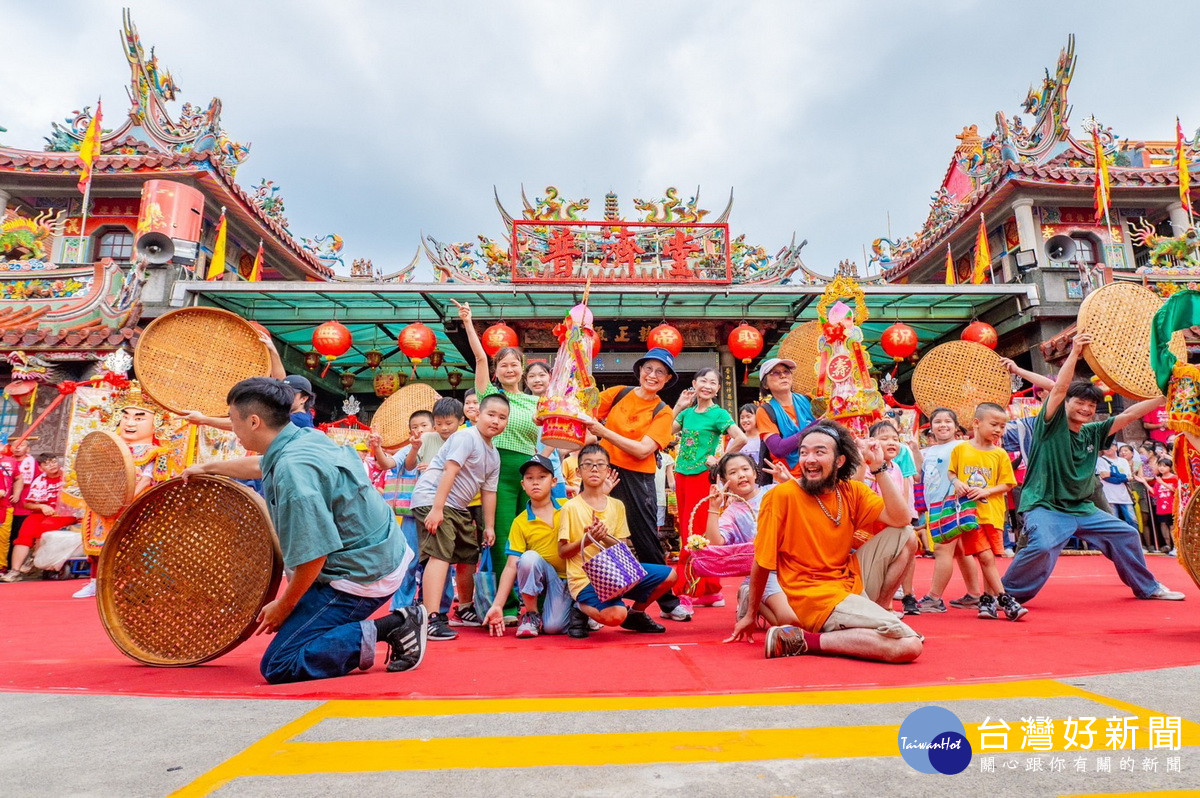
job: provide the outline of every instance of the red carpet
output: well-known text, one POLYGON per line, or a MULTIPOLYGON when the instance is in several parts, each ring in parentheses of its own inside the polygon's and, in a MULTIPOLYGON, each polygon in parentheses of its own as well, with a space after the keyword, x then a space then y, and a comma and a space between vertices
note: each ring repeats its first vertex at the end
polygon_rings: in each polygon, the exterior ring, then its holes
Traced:
MULTIPOLYGON (((900 666, 821 657, 764 661, 760 633, 755 644, 721 644, 733 623, 737 580, 726 580, 726 608, 700 608, 689 624, 667 623, 667 635, 642 635, 607 629, 579 642, 562 637, 489 639, 483 629, 463 629, 455 642, 431 642, 424 665, 410 674, 388 674, 378 665, 369 673, 302 684, 271 686, 263 682, 256 667, 267 637, 257 637, 223 658, 196 668, 163 669, 140 666, 112 647, 98 620, 94 601, 69 598, 83 581, 0 584, 0 640, 0 691, 208 697, 251 697, 336 699, 434 697, 511 697, 756 692, 806 689, 887 687, 1070 676, 1200 664, 1200 592, 1172 558, 1149 557, 1150 567, 1164 583, 1187 594, 1186 602, 1139 601, 1119 582, 1110 562, 1099 556, 1062 557, 1051 581, 1021 622, 984 621, 965 611, 915 617, 909 622, 927 638, 924 654, 916 662, 900 666)), ((922 559, 917 572, 918 592, 929 584, 933 561, 922 559)), ((964 591, 956 575, 947 595, 958 596, 964 591)))

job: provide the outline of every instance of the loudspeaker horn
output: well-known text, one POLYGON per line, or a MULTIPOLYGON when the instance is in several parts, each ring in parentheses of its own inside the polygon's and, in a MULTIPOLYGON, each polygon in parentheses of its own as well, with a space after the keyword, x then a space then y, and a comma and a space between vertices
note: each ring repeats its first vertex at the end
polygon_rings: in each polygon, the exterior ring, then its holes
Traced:
POLYGON ((143 186, 135 244, 135 252, 151 264, 164 264, 170 262, 192 264, 196 260, 203 216, 204 197, 200 191, 184 184, 163 180, 149 180, 143 186))
POLYGON ((1059 263, 1069 261, 1074 256, 1077 246, 1075 242, 1070 236, 1060 234, 1054 236, 1047 241, 1044 246, 1044 250, 1050 261, 1059 263))

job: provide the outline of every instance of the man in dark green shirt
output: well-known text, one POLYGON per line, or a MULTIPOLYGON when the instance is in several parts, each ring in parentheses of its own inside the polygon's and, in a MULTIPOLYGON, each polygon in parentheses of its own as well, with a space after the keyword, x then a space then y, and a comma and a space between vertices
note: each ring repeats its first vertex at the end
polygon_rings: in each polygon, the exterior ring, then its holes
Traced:
POLYGON ((1002 580, 1007 593, 1023 604, 1034 598, 1050 577, 1063 546, 1073 536, 1090 543, 1113 561, 1118 575, 1139 599, 1183 600, 1183 594, 1164 587, 1147 568, 1137 530, 1112 515, 1099 510, 1092 501, 1092 480, 1099 454, 1114 434, 1163 403, 1162 397, 1133 404, 1122 413, 1103 421, 1094 421, 1103 393, 1088 380, 1073 381, 1076 364, 1083 350, 1092 340, 1088 333, 1078 333, 1035 422, 1020 506, 1029 543, 1014 558, 1002 580))
POLYGON ((259 631, 276 634, 259 665, 264 678, 272 684, 338 676, 373 666, 376 642, 387 642, 391 649, 388 671, 412 670, 423 660, 428 619, 422 607, 404 608, 376 620, 368 620, 399 587, 414 558, 391 509, 369 482, 360 460, 349 448, 338 446, 320 431, 299 428, 288 418, 296 390, 279 379, 253 378, 235 384, 227 398, 233 430, 246 449, 263 455, 192 466, 184 474, 220 474, 241 479, 261 478, 269 511, 290 577, 282 594, 262 608, 259 631))

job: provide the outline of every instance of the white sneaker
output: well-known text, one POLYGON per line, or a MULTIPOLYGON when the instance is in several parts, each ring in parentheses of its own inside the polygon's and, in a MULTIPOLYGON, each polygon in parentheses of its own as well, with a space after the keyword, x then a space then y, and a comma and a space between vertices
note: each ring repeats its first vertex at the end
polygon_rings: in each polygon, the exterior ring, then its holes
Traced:
POLYGON ((1164 585, 1159 584, 1155 592, 1146 598, 1153 599, 1175 601, 1180 601, 1185 600, 1185 595, 1181 592, 1171 590, 1164 585))
POLYGON ((594 632, 601 631, 604 627, 604 625, 593 619, 589 618, 587 622, 589 631, 594 632))
POLYGON ((899 601, 903 599, 904 595, 905 595, 903 587, 901 587, 896 590, 893 597, 893 600, 899 601))
POLYGON ((1015 555, 1013 548, 1005 548, 1002 555, 1006 558, 1013 558, 1015 555))
POLYGON ((73 598, 88 598, 96 596, 96 581, 94 578, 88 580, 88 582, 79 590, 72 595, 73 598))
POLYGON ((692 620, 692 612, 680 604, 675 609, 668 613, 664 612, 660 614, 660 617, 678 622, 688 622, 692 620))

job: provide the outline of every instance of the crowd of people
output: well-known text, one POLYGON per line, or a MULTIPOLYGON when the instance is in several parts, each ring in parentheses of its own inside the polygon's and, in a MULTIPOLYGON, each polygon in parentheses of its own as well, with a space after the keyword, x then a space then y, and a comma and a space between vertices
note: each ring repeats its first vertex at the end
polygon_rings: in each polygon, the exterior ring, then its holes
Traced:
MULTIPOLYGON (((586 637, 610 626, 648 635, 665 633, 663 621, 686 624, 700 607, 725 605, 720 579, 683 575, 687 557, 753 548, 752 566, 737 592, 736 622, 726 642, 748 641, 765 631, 765 656, 840 655, 889 662, 908 662, 921 655, 925 638, 905 621, 909 616, 963 610, 985 619, 1022 620, 1066 545, 1091 546, 1113 561, 1118 576, 1139 599, 1182 600, 1146 568, 1145 553, 1173 551, 1171 498, 1178 489, 1159 399, 1137 403, 1099 421, 1104 395, 1091 381, 1075 379, 1075 366, 1088 337, 1082 334, 1054 379, 1008 366, 1030 382, 1044 401, 1035 416, 1011 419, 1007 408, 983 402, 968 420, 943 407, 930 414, 927 429, 906 441, 900 425, 884 417, 860 440, 839 424, 816 418, 809 398, 792 391, 796 362, 774 357, 761 364, 762 400, 739 408, 736 419, 716 403, 721 381, 713 369, 701 369, 671 407, 659 395, 678 380, 671 352, 653 348, 634 363, 629 384, 601 391, 583 448, 568 454, 545 444, 533 416, 551 373, 511 346, 487 357, 466 304, 458 308, 476 359, 476 381, 463 402, 447 396, 409 418, 409 441, 391 450, 373 433, 365 462, 311 427, 310 386, 273 378, 246 379, 229 391, 229 420, 188 417, 195 423, 222 423, 256 456, 192 466, 184 474, 219 474, 254 482, 267 500, 289 575, 286 589, 263 609, 260 621, 273 636, 260 671, 270 683, 330 677, 373 666, 377 642, 388 644, 387 671, 408 671, 422 663, 428 641, 452 641, 463 628, 482 627, 491 635, 586 637), (614 591, 587 563, 626 546, 641 567, 614 591), (1116 434, 1143 417, 1151 437, 1143 447, 1113 443, 1116 434), (921 553, 935 557, 932 581, 923 592, 915 589, 915 561, 921 553), (664 544, 670 494, 679 552, 664 544), (967 590, 959 599, 944 599, 956 566, 967 590)), ((0 491, 18 512, 11 573, 18 574, 33 533, 55 526, 51 489, 62 465, 18 447, 0 462, 0 491)))

